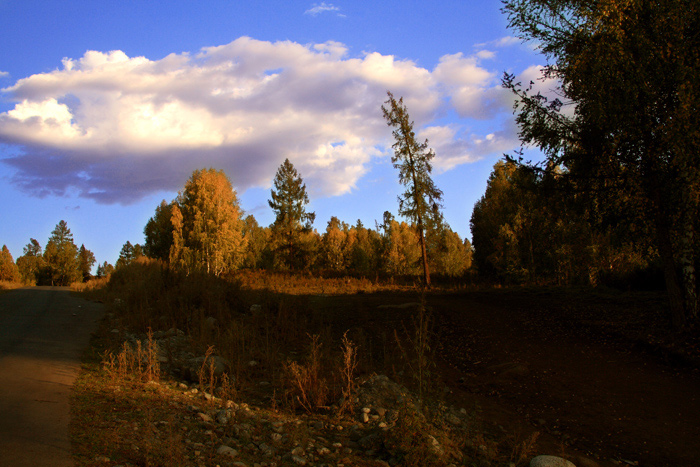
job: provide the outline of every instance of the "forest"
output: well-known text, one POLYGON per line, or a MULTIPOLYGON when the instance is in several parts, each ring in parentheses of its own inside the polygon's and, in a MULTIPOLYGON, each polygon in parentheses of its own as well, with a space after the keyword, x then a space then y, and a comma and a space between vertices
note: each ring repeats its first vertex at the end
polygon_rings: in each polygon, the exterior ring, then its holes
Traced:
MULTIPOLYGON (((431 178, 433 153, 426 142, 417 141, 407 108, 390 93, 381 109, 394 137, 392 162, 406 191, 399 196, 396 218, 390 205, 374 226, 332 217, 323 231, 313 229, 314 213, 307 210, 309 200, 303 179, 289 159, 276 172, 269 205, 276 215, 273 224, 264 227, 240 209, 235 189, 223 172, 209 167, 194 172, 174 201, 162 201, 145 227, 143 244, 125 243, 115 264, 99 263, 95 276, 104 277, 144 255, 187 272, 201 271, 220 277, 242 269, 336 274, 381 279, 409 276, 429 287, 431 274, 450 283, 508 285, 610 286, 625 289, 667 289, 670 305, 670 319, 677 328, 693 325, 698 321, 697 272, 700 244, 697 240, 700 170, 697 154, 698 63, 697 30, 698 17, 691 2, 605 2, 595 7, 584 2, 537 2, 516 0, 503 3, 509 26, 521 40, 536 43, 549 64, 542 68, 542 80, 556 84, 556 98, 547 97, 505 72, 501 84, 514 95, 514 113, 522 146, 495 164, 485 192, 475 206, 470 220, 472 242, 453 232, 441 214, 442 193, 431 178), (524 147, 540 149, 544 161, 536 163, 523 159, 524 147)), ((63 285, 90 279, 95 257, 83 244, 78 248, 66 223, 61 220, 43 248, 33 237, 15 263, 6 247, 0 258, 0 281, 63 285)))

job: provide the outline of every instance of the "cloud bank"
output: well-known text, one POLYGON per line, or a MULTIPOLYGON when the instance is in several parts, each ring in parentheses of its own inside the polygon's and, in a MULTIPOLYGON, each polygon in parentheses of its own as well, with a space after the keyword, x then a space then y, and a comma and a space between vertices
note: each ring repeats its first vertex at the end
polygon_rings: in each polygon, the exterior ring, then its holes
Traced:
POLYGON ((442 171, 518 145, 512 128, 504 128, 485 135, 470 134, 456 124, 436 125, 436 117, 453 109, 461 118, 485 120, 511 107, 494 74, 481 66, 481 56, 446 55, 432 71, 408 61, 374 52, 351 58, 345 45, 334 42, 304 45, 287 41, 269 42, 243 37, 223 46, 203 48, 198 54, 172 54, 160 60, 126 56, 122 51, 87 51, 81 59, 64 59, 61 69, 29 76, 2 90, 15 104, 13 109, 0 114, 0 142, 21 148, 19 153, 0 160, 16 169, 12 183, 33 196, 62 195, 70 192, 105 203, 133 203, 154 192, 179 190, 193 170, 208 166, 224 169, 239 192, 255 186, 268 187, 280 163, 288 157, 301 172, 310 190, 317 196, 339 195, 352 190, 368 169, 371 158, 384 157, 390 150, 392 136, 380 112, 388 90, 402 97, 422 137, 428 137, 437 154, 434 165, 442 171))

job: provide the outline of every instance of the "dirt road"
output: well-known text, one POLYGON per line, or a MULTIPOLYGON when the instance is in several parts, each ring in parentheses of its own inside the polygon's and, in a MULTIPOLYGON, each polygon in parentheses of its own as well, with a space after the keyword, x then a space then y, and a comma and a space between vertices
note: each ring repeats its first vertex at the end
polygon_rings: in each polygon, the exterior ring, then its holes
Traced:
POLYGON ((0 467, 45 466, 73 466, 68 433, 70 389, 80 368, 80 356, 103 313, 101 305, 72 297, 68 288, 48 287, 37 287, 14 290, 0 295, 0 467))

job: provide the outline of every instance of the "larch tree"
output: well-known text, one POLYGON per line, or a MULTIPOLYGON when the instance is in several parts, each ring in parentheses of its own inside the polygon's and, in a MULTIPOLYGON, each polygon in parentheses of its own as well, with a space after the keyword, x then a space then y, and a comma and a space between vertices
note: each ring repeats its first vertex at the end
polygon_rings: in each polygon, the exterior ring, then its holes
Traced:
POLYGON ((173 239, 170 256, 172 265, 173 260, 188 271, 198 270, 218 276, 224 273, 238 268, 243 262, 245 254, 245 242, 243 231, 242 215, 236 194, 225 172, 211 168, 194 171, 184 188, 178 196, 175 204, 172 209, 173 239))
POLYGON ((700 134, 697 123, 697 113, 700 106, 700 6, 696 0, 604 0, 593 2, 582 0, 506 0, 503 9, 511 27, 521 39, 535 43, 548 60, 542 76, 560 83, 559 98, 551 100, 518 83, 512 75, 505 74, 503 84, 516 94, 516 118, 523 143, 539 146, 547 157, 549 166, 562 166, 580 189, 588 194, 591 212, 608 211, 619 217, 647 220, 661 259, 670 303, 671 319, 678 328, 699 320, 696 267, 698 250, 696 234, 700 221, 697 215, 700 207, 700 134), (573 116, 560 111, 566 103, 574 106, 573 116))
POLYGON ((430 287, 430 277, 425 236, 425 230, 428 219, 441 205, 443 192, 436 187, 431 177, 432 169, 431 161, 435 155, 432 149, 428 149, 428 143, 427 138, 422 144, 417 141, 409 115, 401 97, 397 102, 392 93, 388 91, 389 98, 382 107, 383 114, 389 126, 394 127, 393 134, 394 138, 392 162, 395 168, 399 170, 399 182, 406 187, 406 191, 398 197, 399 205, 399 215, 404 216, 417 225, 425 286, 430 287))
POLYGON ((0 281, 16 282, 20 280, 20 275, 19 270, 13 259, 11 254, 9 250, 6 245, 3 245, 2 249, 0 252, 0 281))
POLYGON ((271 193, 271 199, 267 201, 275 214, 275 220, 272 226, 272 233, 276 251, 284 265, 291 269, 300 268, 307 260, 306 243, 305 234, 311 231, 315 216, 315 212, 307 212, 306 207, 309 203, 309 198, 303 180, 288 158, 283 163, 278 169, 274 178, 271 193))

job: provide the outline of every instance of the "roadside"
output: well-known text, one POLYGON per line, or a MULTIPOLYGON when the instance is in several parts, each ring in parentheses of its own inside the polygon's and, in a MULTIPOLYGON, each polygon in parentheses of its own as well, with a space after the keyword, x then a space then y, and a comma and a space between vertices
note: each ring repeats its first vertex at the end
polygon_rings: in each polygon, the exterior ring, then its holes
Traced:
MULTIPOLYGON (((663 295, 548 289, 519 289, 482 292, 432 293, 425 298, 430 318, 428 377, 433 398, 461 418, 457 426, 438 418, 430 420, 438 446, 454 446, 463 455, 449 460, 456 465, 526 465, 535 454, 561 455, 584 467, 627 465, 652 466, 695 466, 700 458, 697 420, 700 416, 697 335, 674 335, 663 323, 663 295)), ((144 393, 166 394, 160 403, 142 399, 143 383, 133 393, 126 384, 109 382, 99 361, 93 361, 85 388, 106 388, 103 394, 85 395, 90 402, 82 410, 95 419, 76 417, 91 437, 106 429, 111 442, 92 441, 93 450, 81 454, 84 465, 128 465, 133 452, 159 452, 151 444, 141 446, 143 429, 162 441, 179 434, 177 444, 185 449, 183 465, 300 465, 291 458, 303 450, 305 465, 338 465, 347 453, 353 465, 392 465, 405 460, 406 452, 392 450, 391 441, 382 440, 377 446, 359 444, 369 426, 360 417, 364 408, 375 423, 389 423, 372 407, 355 406, 355 412, 344 422, 334 412, 301 415, 289 403, 289 386, 280 367, 293 360, 304 366, 306 351, 299 337, 319 332, 328 350, 346 332, 359 347, 360 360, 357 374, 365 381, 373 374, 383 374, 416 390, 415 361, 405 359, 415 341, 418 293, 405 291, 296 296, 258 291, 251 293, 262 305, 232 294, 211 303, 215 318, 197 310, 194 321, 199 355, 205 353, 201 345, 210 336, 226 349, 238 385, 231 416, 223 425, 216 420, 222 407, 211 408, 191 370, 172 367, 177 379, 165 378, 144 393), (300 439, 274 430, 292 419, 305 433, 300 439), (354 436, 328 443, 337 433, 326 426, 341 426, 354 436), (222 458, 216 451, 223 445, 238 451, 235 459, 222 458), (100 445, 120 447, 120 451, 101 458, 100 445), (153 418, 152 404, 175 410, 153 418), (290 444, 272 446, 273 433, 282 434, 290 444), (315 450, 326 448, 337 457, 320 457, 315 450), (276 448, 270 458, 264 455, 260 445, 276 448), (134 416, 133 431, 119 427, 134 416), (119 408, 111 417, 104 415, 109 404, 119 408), (262 419, 247 420, 248 412, 264 414, 262 419), (259 426, 261 431, 245 434, 248 426, 259 426), (221 307, 228 302, 236 311, 221 307)), ((118 352, 128 329, 111 333, 111 350, 118 352)), ((182 315, 154 315, 150 321, 181 320, 182 315)), ((176 348, 165 334, 159 334, 162 346, 176 348)), ((431 432, 422 425, 403 434, 431 432)), ((159 465, 141 458, 131 465, 159 465)), ((126 314, 131 321, 148 322, 137 315, 126 314)), ((397 411, 396 401, 379 408, 397 411)), ((414 445, 433 446, 429 437, 414 445)), ((117 301, 116 310, 124 309, 124 302, 117 301)))
POLYGON ((72 466, 68 433, 69 415, 69 394, 80 367, 80 357, 102 312, 102 306, 72 296, 67 288, 36 287, 9 291, 0 296, 0 406, 0 467, 43 466, 72 466))

